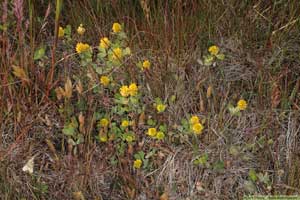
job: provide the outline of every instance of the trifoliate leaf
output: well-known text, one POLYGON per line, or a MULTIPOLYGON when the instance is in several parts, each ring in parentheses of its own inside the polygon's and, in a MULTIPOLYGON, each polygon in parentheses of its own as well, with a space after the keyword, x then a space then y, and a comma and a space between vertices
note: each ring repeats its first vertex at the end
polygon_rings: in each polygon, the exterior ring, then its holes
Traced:
POLYGON ((249 172, 249 177, 251 181, 256 182, 257 178, 257 177, 256 173, 254 169, 250 169, 249 172))
POLYGON ((41 47, 35 51, 34 56, 34 60, 38 60, 44 57, 45 53, 45 47, 41 47))
POLYGON ((225 58, 225 55, 223 54, 218 54, 216 55, 217 59, 222 60, 226 59, 225 58))

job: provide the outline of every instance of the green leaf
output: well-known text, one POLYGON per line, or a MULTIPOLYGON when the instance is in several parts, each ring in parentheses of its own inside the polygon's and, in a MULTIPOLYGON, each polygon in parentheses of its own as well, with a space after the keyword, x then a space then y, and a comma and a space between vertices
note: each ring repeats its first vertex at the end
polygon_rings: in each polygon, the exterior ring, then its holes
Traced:
POLYGON ((123 50, 123 54, 126 56, 127 55, 131 55, 131 51, 129 47, 127 47, 123 50))
POLYGON ((97 122, 101 117, 101 114, 98 112, 94 112, 94 118, 97 122))
POLYGON ((68 136, 74 136, 75 132, 75 128, 69 125, 66 127, 64 127, 62 131, 63 133, 64 134, 68 136))
POLYGON ((205 153, 203 155, 193 161, 193 162, 195 165, 199 165, 199 164, 204 166, 204 164, 205 166, 208 160, 208 155, 209 154, 205 153))
POLYGON ((257 178, 258 180, 256 173, 254 169, 250 169, 249 172, 249 177, 251 181, 256 182, 257 178))
POLYGON ((222 60, 226 59, 225 58, 225 55, 223 54, 218 54, 216 55, 217 59, 222 60))
POLYGON ((231 146, 229 150, 229 153, 234 156, 237 156, 239 154, 240 150, 237 146, 231 146))
POLYGON ((265 184, 269 184, 270 181, 268 173, 266 172, 265 174, 261 173, 260 172, 257 176, 260 182, 264 183, 265 184))
POLYGON ((73 146, 77 145, 76 144, 73 139, 69 138, 67 141, 67 143, 72 145, 73 146))
POLYGON ((117 160, 115 156, 114 156, 110 158, 110 163, 113 167, 114 166, 118 164, 118 158, 117 160))
POLYGON ((159 130, 165 133, 166 131, 167 133, 167 127, 164 123, 164 125, 160 125, 159 128, 159 130))
POLYGON ((147 159, 148 159, 156 154, 156 149, 153 149, 148 153, 147 154, 145 157, 147 159))
POLYGON ((101 74, 99 75, 103 74, 103 68, 101 67, 96 67, 95 69, 96 73, 101 74))
POLYGON ((210 55, 206 56, 204 56, 204 64, 205 66, 209 66, 213 64, 212 63, 214 59, 214 57, 210 55))
POLYGON ((147 125, 151 126, 155 126, 156 123, 155 122, 153 119, 148 119, 147 121, 147 125))
POLYGON ((220 160, 215 163, 214 164, 214 170, 218 171, 222 171, 225 167, 225 165, 223 161, 220 160))
POLYGON ((245 190, 246 191, 253 194, 254 193, 256 192, 256 188, 253 182, 249 181, 245 181, 244 184, 244 186, 243 186, 245 190))
POLYGON ((78 134, 78 138, 76 142, 76 144, 80 144, 84 142, 84 136, 82 134, 78 134))
POLYGON ((139 159, 144 160, 145 154, 143 151, 139 151, 138 153, 134 154, 134 158, 137 159, 139 159))
POLYGON ((41 47, 35 51, 34 56, 34 60, 38 60, 44 57, 45 53, 45 47, 41 47))
POLYGON ((67 25, 64 30, 64 33, 67 38, 70 38, 71 36, 71 25, 67 25))
POLYGON ((98 48, 99 50, 99 54, 98 52, 97 57, 101 60, 107 56, 107 53, 105 48, 100 47, 98 48))
POLYGON ((178 126, 177 129, 179 132, 183 132, 184 128, 183 126, 178 126))
POLYGON ((172 103, 176 101, 176 96, 174 95, 172 95, 170 99, 170 103, 171 101, 172 103))
POLYGON ((228 107, 228 109, 231 115, 235 116, 239 116, 240 115, 240 111, 238 107, 234 107, 233 105, 229 104, 228 107))
POLYGON ((142 62, 138 62, 136 65, 139 69, 143 69, 143 67, 142 62))

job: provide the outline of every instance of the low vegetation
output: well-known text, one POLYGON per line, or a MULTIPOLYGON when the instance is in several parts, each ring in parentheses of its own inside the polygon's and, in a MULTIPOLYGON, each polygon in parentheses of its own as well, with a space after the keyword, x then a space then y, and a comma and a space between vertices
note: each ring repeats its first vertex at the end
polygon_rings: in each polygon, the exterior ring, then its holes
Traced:
POLYGON ((77 200, 92 199, 162 199, 241 199, 247 195, 296 195, 300 193, 299 149, 300 117, 300 21, 300 1, 277 1, 271 2, 236 0, 226 2, 217 0, 165 1, 135 0, 130 2, 85 0, 81 1, 44 1, 40 4, 32 0, 4 0, 1 5, 2 19, 0 26, 1 36, 0 85, 0 199, 73 199, 77 200))

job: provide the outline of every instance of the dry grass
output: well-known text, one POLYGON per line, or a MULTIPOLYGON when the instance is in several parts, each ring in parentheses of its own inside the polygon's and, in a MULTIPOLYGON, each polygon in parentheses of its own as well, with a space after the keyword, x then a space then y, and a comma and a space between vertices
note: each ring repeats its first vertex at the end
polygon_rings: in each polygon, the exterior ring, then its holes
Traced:
MULTIPOLYGON (((61 131, 65 120, 58 111, 59 104, 51 90, 57 86, 64 84, 65 77, 80 73, 77 67, 76 56, 70 56, 59 43, 51 59, 47 59, 43 65, 33 61, 34 49, 41 45, 55 44, 55 39, 49 38, 58 26, 58 20, 53 20, 55 3, 43 0, 43 5, 34 4, 35 18, 31 19, 32 27, 26 25, 30 12, 28 5, 20 0, 2 2, 2 25, 9 23, 7 32, 1 29, 0 78, 0 199, 80 199, 74 192, 81 191, 85 199, 159 199, 161 194, 166 193, 170 199, 241 199, 246 194, 300 194, 300 159, 299 155, 300 111, 300 62, 300 12, 300 2, 291 0, 278 2, 246 1, 235 0, 228 2, 215 0, 211 1, 200 0, 182 1, 146 1, 145 8, 136 0, 131 3, 120 1, 64 1, 61 15, 60 24, 71 24, 73 28, 83 21, 87 29, 86 42, 98 42, 99 37, 107 34, 113 21, 123 21, 129 32, 130 44, 136 58, 149 58, 153 64, 150 72, 145 76, 144 101, 150 103, 157 97, 166 100, 175 94, 175 100, 160 119, 168 124, 173 135, 169 135, 168 140, 157 144, 142 136, 143 129, 137 130, 142 144, 138 143, 133 146, 135 151, 143 149, 149 151, 154 147, 158 149, 157 158, 153 160, 153 167, 147 170, 132 170, 132 153, 127 149, 124 157, 118 157, 120 163, 111 165, 111 158, 115 156, 116 148, 113 144, 101 145, 94 140, 88 140, 75 155, 69 152, 66 138, 61 131), (199 138, 189 139, 180 136, 174 128, 192 112, 206 119, 204 132, 199 138), (196 61, 206 54, 206 48, 212 44, 218 44, 227 57, 215 67, 202 66, 196 61), (231 116, 227 108, 229 103, 235 104, 241 97, 247 99, 250 107, 240 116, 231 116), (255 170, 257 174, 267 174, 269 179, 268 184, 258 181, 249 187, 249 170, 255 170), (35 154, 34 176, 24 173, 21 168, 35 154), (192 164, 194 160, 205 153, 209 156, 205 166, 192 164), (24 71, 26 76, 16 78, 13 74, 13 65, 20 66, 24 71), (63 55, 64 59, 54 67, 54 63, 63 55), (212 95, 207 97, 208 87, 212 87, 212 95)), ((111 108, 104 102, 108 97, 87 93, 88 99, 87 118, 87 127, 93 127, 94 123, 93 115, 97 107, 111 108)), ((148 104, 146 114, 156 117, 154 110, 148 104)), ((132 79, 139 79, 135 70, 129 72, 132 79)), ((94 137, 95 130, 87 128, 89 137, 94 137)))

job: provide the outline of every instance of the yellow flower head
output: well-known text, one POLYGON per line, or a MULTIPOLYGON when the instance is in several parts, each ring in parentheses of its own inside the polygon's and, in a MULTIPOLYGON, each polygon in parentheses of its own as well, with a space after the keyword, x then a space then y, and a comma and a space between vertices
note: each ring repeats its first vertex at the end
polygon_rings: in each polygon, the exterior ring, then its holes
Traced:
POLYGON ((90 48, 90 46, 88 44, 79 42, 78 44, 77 42, 76 48, 76 52, 79 53, 79 54, 89 50, 90 48))
POLYGON ((107 127, 109 123, 108 119, 104 118, 102 118, 99 123, 100 123, 100 126, 105 127, 107 127))
POLYGON ((116 60, 122 59, 123 55, 122 49, 120 48, 115 48, 114 50, 113 48, 113 53, 112 57, 115 61, 116 60))
POLYGON ((190 123, 193 124, 199 123, 199 119, 198 116, 195 115, 190 118, 190 123))
POLYGON ((156 137, 159 141, 160 140, 164 139, 165 135, 162 131, 158 131, 160 132, 157 132, 156 137))
POLYGON ((200 123, 196 123, 192 125, 192 129, 195 134, 200 134, 204 128, 202 124, 200 123))
POLYGON ((129 90, 128 86, 125 85, 120 88, 120 92, 121 96, 126 97, 128 97, 130 93, 129 94, 129 90))
POLYGON ((211 55, 217 55, 219 52, 219 47, 215 45, 214 45, 210 47, 209 47, 208 51, 209 51, 211 55))
POLYGON ((245 110, 247 107, 247 102, 244 100, 242 99, 238 101, 237 106, 239 110, 245 110))
POLYGON ((117 33, 121 31, 122 29, 121 25, 118 23, 114 23, 112 29, 114 33, 117 33))
POLYGON ((64 30, 60 25, 58 33, 58 38, 62 38, 64 35, 64 30))
POLYGON ((157 135, 157 131, 156 128, 149 128, 147 132, 148 135, 152 137, 155 137, 157 135))
POLYGON ((102 135, 104 136, 100 136, 99 138, 101 142, 107 142, 108 138, 107 135, 102 135))
POLYGON ((79 35, 83 35, 84 34, 86 30, 83 26, 83 24, 79 24, 81 25, 77 28, 77 32, 79 35))
POLYGON ((145 60, 142 64, 143 69, 149 69, 151 65, 151 64, 149 60, 145 60))
POLYGON ((121 124, 122 127, 128 127, 130 123, 129 122, 128 120, 123 120, 121 124))
POLYGON ((105 86, 109 85, 110 80, 108 76, 101 76, 100 81, 101 84, 105 86))
POLYGON ((162 104, 157 104, 156 108, 158 112, 159 113, 164 112, 166 108, 166 105, 162 104))
POLYGON ((136 84, 135 83, 131 83, 128 88, 129 88, 129 93, 132 97, 133 96, 137 95, 138 91, 138 88, 136 84))
POLYGON ((142 160, 140 159, 136 159, 134 162, 133 167, 137 169, 141 168, 142 164, 142 160))
POLYGON ((106 37, 104 37, 100 39, 100 44, 99 45, 100 47, 105 49, 109 48, 110 44, 110 40, 106 37))

